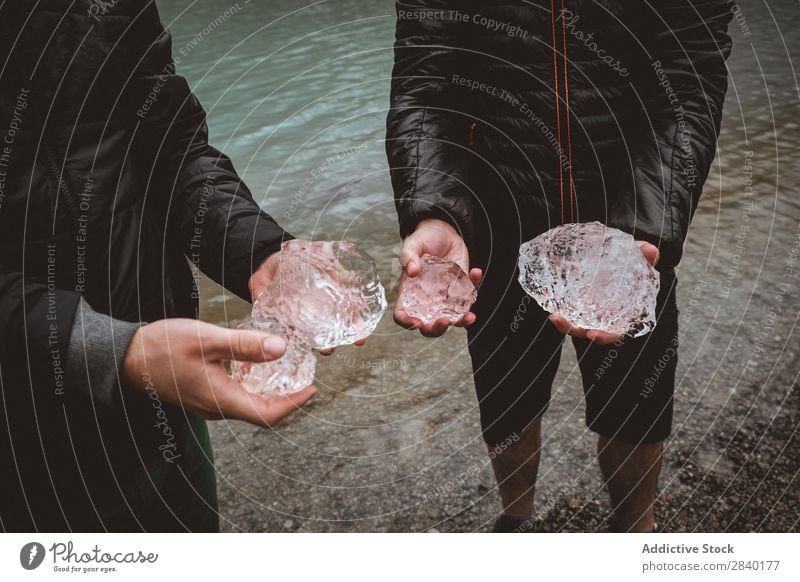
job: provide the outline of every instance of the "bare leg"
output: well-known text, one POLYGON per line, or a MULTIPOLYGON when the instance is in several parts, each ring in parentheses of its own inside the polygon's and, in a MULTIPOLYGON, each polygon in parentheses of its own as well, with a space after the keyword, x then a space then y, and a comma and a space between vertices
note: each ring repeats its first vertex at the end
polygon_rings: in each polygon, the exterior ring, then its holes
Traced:
POLYGON ((611 498, 615 525, 623 531, 636 532, 651 532, 655 526, 654 507, 663 449, 663 443, 632 445, 600 436, 598 442, 598 455, 600 467, 611 498))
POLYGON ((519 518, 529 517, 533 514, 534 493, 541 451, 541 418, 534 421, 523 430, 518 441, 495 455, 493 447, 489 448, 493 469, 497 480, 501 498, 506 515, 519 518))

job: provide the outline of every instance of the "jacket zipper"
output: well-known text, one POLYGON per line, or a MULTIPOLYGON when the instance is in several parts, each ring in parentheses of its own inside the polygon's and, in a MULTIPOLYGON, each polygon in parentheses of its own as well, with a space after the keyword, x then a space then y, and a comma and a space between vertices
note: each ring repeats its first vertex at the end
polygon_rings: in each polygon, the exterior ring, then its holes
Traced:
POLYGON ((70 213, 73 219, 73 227, 77 224, 79 216, 78 208, 74 194, 66 180, 62 178, 62 173, 59 167, 54 153, 52 148, 48 143, 45 147, 51 172, 57 183, 58 190, 62 195, 67 204, 70 213))
POLYGON ((472 121, 469 126, 468 145, 469 146, 471 147, 475 145, 475 131, 477 128, 477 122, 472 121))

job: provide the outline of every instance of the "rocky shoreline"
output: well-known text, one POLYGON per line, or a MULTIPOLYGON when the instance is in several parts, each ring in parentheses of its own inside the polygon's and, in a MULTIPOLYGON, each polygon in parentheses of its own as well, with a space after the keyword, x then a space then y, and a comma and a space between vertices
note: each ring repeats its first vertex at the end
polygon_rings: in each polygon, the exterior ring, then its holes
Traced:
MULTIPOLYGON (((666 490, 659 497, 656 510, 661 532, 798 532, 800 528, 800 448, 800 387, 794 385, 788 395, 785 410, 770 423, 760 422, 751 427, 743 427, 731 437, 721 434, 712 435, 727 464, 737 468, 733 476, 700 466, 692 460, 690 446, 678 446, 666 459, 667 463, 682 467, 678 476, 682 486, 692 493, 687 496, 666 490)), ((571 497, 536 521, 540 532, 606 531, 609 507, 605 498, 587 500, 580 497, 571 497)))

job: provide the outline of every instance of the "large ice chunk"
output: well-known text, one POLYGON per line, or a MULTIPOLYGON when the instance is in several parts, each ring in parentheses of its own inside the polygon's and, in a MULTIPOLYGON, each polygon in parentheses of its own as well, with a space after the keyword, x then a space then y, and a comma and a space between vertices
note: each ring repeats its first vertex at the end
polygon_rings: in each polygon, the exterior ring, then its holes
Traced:
POLYGON ((533 297, 544 310, 564 317, 577 327, 600 330, 637 337, 650 332, 655 326, 655 310, 659 284, 658 272, 647 262, 631 235, 597 222, 567 224, 551 229, 521 246, 519 257, 519 281, 524 290, 533 297))
POLYGON ((268 312, 281 321, 291 325, 297 332, 306 337, 312 348, 326 349, 364 339, 374 331, 387 306, 384 289, 378 277, 373 259, 354 244, 346 241, 320 241, 293 240, 283 243, 276 276, 267 291, 256 300, 253 307, 253 316, 268 312))
POLYGON ((403 274, 400 284, 398 301, 409 316, 420 320, 428 325, 441 318, 446 318, 453 324, 467 313, 477 297, 477 291, 468 276, 458 264, 446 259, 425 254, 421 256, 420 273, 412 278, 403 274))
POLYGON ((300 390, 313 382, 316 362, 312 349, 326 349, 364 339, 374 330, 387 306, 384 289, 378 278, 373 259, 350 242, 316 242, 293 240, 283 243, 275 276, 269 288, 254 301, 251 320, 239 327, 264 331, 282 336, 287 342, 286 352, 278 360, 260 363, 232 362, 232 375, 250 392, 288 394, 300 390))

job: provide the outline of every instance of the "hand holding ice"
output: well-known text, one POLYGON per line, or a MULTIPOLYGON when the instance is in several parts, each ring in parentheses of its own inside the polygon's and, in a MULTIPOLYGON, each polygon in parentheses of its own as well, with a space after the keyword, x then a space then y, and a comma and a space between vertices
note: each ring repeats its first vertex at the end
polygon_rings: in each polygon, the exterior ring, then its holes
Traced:
POLYGON ((287 342, 286 352, 278 360, 262 363, 232 362, 233 376, 250 392, 288 394, 300 390, 313 382, 316 360, 311 348, 322 349, 353 342, 366 337, 375 329, 386 307, 385 292, 377 276, 374 260, 350 242, 316 242, 293 240, 283 244, 275 277, 269 287, 254 302, 251 321, 243 325, 250 329, 258 329, 282 336, 287 342))
POLYGON ((631 236, 621 231, 596 222, 569 224, 553 228, 521 246, 519 258, 519 281, 524 290, 546 311, 564 316, 573 326, 635 336, 645 335, 654 328, 656 299, 659 288, 659 276, 653 267, 649 264, 631 236))
POLYGON ((468 275, 455 262, 425 254, 421 258, 420 273, 412 278, 403 274, 400 284, 398 302, 410 317, 418 319, 428 325, 441 318, 447 318, 451 323, 455 323, 465 315, 477 298, 477 292, 468 275))

